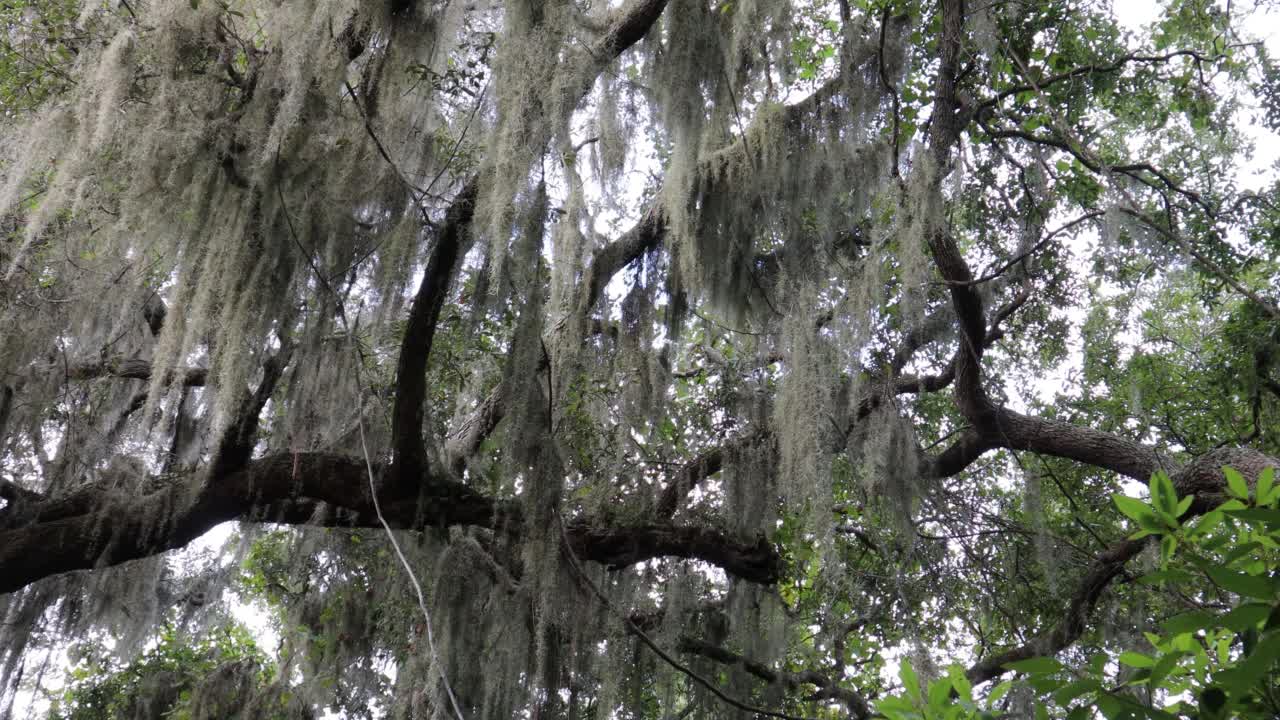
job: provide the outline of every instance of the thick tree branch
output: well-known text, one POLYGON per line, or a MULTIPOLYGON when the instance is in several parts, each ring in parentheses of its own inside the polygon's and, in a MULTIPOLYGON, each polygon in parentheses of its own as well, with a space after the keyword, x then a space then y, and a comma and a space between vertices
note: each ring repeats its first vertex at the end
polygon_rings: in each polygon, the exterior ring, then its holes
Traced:
POLYGON ((507 386, 505 378, 492 388, 476 409, 448 434, 445 441, 445 457, 450 471, 456 476, 461 476, 465 469, 467 460, 477 452, 484 441, 494 430, 506 414, 507 386))
POLYGON ((30 505, 42 502, 46 498, 41 494, 27 489, 18 484, 6 479, 0 479, 0 498, 8 501, 14 504, 20 503, 30 505))
POLYGON ((1170 470, 1170 463, 1150 447, 1115 434, 1078 426, 1063 422, 1026 415, 1001 407, 986 428, 997 446, 1018 450, 1025 450, 1072 460, 1113 471, 1144 483, 1148 481, 1152 473, 1159 469, 1170 470))
MULTIPOLYGON (((77 363, 69 366, 66 370, 67 378, 73 380, 83 380, 107 377, 147 380, 151 379, 154 370, 152 364, 148 361, 136 358, 126 358, 117 356, 95 362, 77 363)), ((185 387, 196 387, 206 385, 209 372, 204 368, 191 368, 175 367, 166 370, 165 382, 180 381, 185 387)))
POLYGON ((1001 446, 996 439, 976 428, 969 428, 959 433, 955 440, 940 453, 929 457, 924 470, 929 477, 938 478, 952 477, 962 472, 986 453, 1001 446))
MULTIPOLYGON (((252 460, 238 470, 215 476, 194 472, 170 478, 154 492, 138 497, 107 488, 86 488, 69 497, 48 499, 26 508, 28 515, 13 518, 10 505, 0 511, 0 543, 0 594, 12 592, 43 578, 66 572, 114 565, 184 546, 219 523, 234 520, 345 527, 379 527, 367 486, 364 459, 325 453, 283 453, 252 460)), ((661 522, 622 526, 601 526, 582 519, 567 526, 571 542, 581 557, 616 569, 659 557, 697 559, 720 567, 729 573, 752 582, 773 583, 783 568, 776 550, 763 540, 750 544, 739 543, 716 531, 661 522)), ((460 483, 436 479, 425 485, 427 493, 406 495, 388 484, 378 491, 384 517, 393 528, 416 530, 434 526, 468 525, 519 534, 524 527, 519 504, 493 500, 460 483)), ((374 475, 383 476, 389 468, 375 464, 374 475)))
POLYGON ((1086 630, 1088 617, 1110 582, 1121 572, 1128 561, 1137 556, 1147 544, 1147 538, 1136 540, 1123 540, 1111 546, 1097 557, 1073 594, 1064 617, 1058 624, 1025 644, 982 660, 970 667, 966 672, 967 679, 976 684, 993 680, 1008 672, 1007 664, 1034 657, 1053 655, 1074 643, 1086 630))
POLYGON ((638 223, 616 240, 598 249, 594 254, 588 268, 578 310, 584 314, 590 312, 599 300, 609 282, 616 274, 648 252, 661 246, 666 230, 660 207, 655 204, 643 213, 638 223))
POLYGON ((602 65, 610 62, 623 52, 644 38, 661 15, 667 4, 667 0, 632 0, 634 1, 616 11, 613 21, 602 36, 592 45, 591 54, 602 65))
MULTIPOLYGON (((646 253, 660 246, 665 230, 659 209, 655 206, 643 214, 639 222, 617 239, 599 248, 594 252, 586 273, 585 281, 581 286, 577 311, 584 316, 589 314, 602 296, 604 289, 615 275, 646 253)), ((506 414, 507 384, 504 380, 495 386, 472 413, 450 432, 445 442, 445 457, 450 470, 457 476, 463 472, 467 459, 476 452, 506 414)), ((566 342, 577 342, 578 338, 565 338, 566 342)))
POLYGON ((714 447, 702 453, 683 467, 670 480, 659 497, 655 513, 657 517, 666 519, 672 517, 692 489, 722 469, 725 452, 724 447, 714 447))
MULTIPOLYGON (((397 475, 404 481, 419 480, 425 476, 427 458, 423 432, 425 422, 426 372, 435 331, 441 309, 465 249, 479 191, 480 182, 478 174, 465 184, 450 206, 432 252, 421 284, 412 303, 398 362, 396 377, 396 392, 392 421, 393 457, 397 475)), ((636 0, 619 10, 601 38, 589 50, 585 65, 576 75, 582 82, 565 95, 565 101, 575 107, 589 91, 602 69, 646 35, 666 7, 667 0, 636 0)), ((541 148, 549 138, 531 143, 541 148)))
MULTIPOLYGON (((1113 434, 1029 416, 997 406, 988 396, 982 382, 981 361, 988 331, 982 297, 977 293, 971 271, 955 239, 942 228, 935 228, 927 235, 932 258, 948 288, 961 332, 961 346, 954 360, 956 403, 964 416, 974 427, 934 461, 933 470, 944 475, 956 472, 988 450, 1001 447, 1024 449, 1075 460, 1115 471, 1145 482, 1163 464, 1154 450, 1113 434)), ((930 148, 937 169, 930 192, 940 192, 939 183, 963 124, 964 108, 958 99, 954 76, 962 44, 963 0, 951 0, 942 3, 943 34, 935 100, 940 115, 930 128, 930 148)))
POLYGON ((0 452, 3 452, 4 446, 7 436, 7 428, 13 405, 14 391, 13 387, 7 384, 0 384, 0 452))
POLYGON ((427 466, 423 434, 427 389, 426 370, 440 313, 469 238, 469 226, 473 217, 479 186, 478 177, 473 177, 458 194, 449 209, 430 256, 424 276, 412 303, 399 355, 396 376, 396 390, 392 416, 392 443, 397 474, 406 479, 423 477, 427 466))
POLYGON ((244 397, 233 420, 220 437, 210 465, 212 474, 221 475, 242 468, 249 460, 255 443, 263 409, 273 393, 292 357, 293 345, 286 341, 280 349, 263 363, 263 376, 256 389, 244 397))

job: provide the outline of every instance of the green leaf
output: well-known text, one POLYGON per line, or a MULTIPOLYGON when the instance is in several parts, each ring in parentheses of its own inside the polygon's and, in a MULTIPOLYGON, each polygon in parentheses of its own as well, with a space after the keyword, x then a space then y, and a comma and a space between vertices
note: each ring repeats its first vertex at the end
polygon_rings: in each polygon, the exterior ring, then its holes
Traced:
POLYGON ((1227 488, 1230 495, 1241 500, 1247 501, 1250 497, 1247 483, 1243 476, 1239 472, 1232 468, 1224 466, 1222 470, 1225 476, 1227 483, 1227 488))
POLYGON ((876 708, 878 712, 888 718, 904 718, 913 716, 920 717, 915 707, 912 703, 904 698, 894 696, 890 696, 876 701, 876 708))
POLYGON ((1036 657, 1028 659, 1007 663, 1002 667, 1019 672, 1033 674, 1045 674, 1057 672, 1065 668, 1060 662, 1051 657, 1036 657))
POLYGON ((1280 631, 1273 631, 1262 637, 1254 647, 1252 652, 1236 667, 1222 672, 1215 676, 1215 681, 1220 681, 1236 694, 1246 694, 1280 657, 1280 631))
POLYGON ((1101 693, 1097 699, 1097 705, 1103 716, 1110 720, 1115 720, 1126 713, 1126 708, 1115 696, 1109 693, 1101 693))
POLYGON ((1227 699, 1226 694, 1219 688, 1210 686, 1201 691, 1199 698, 1199 708, 1211 716, 1219 711, 1225 706, 1227 699))
POLYGON ((1254 552, 1261 548, 1261 544, 1255 541, 1242 543, 1234 547, 1224 555, 1223 559, 1220 565, 1225 566, 1233 566, 1236 562, 1239 559, 1251 556, 1254 552))
POLYGON ((1134 651, 1124 651, 1119 657, 1119 662, 1128 666, 1138 668, 1152 668, 1155 664, 1155 660, 1148 656, 1134 651))
POLYGON ((1059 675, 1055 674, 1031 674, 1025 680, 1026 684, 1035 690, 1038 695, 1047 695, 1061 688, 1067 684, 1067 680, 1059 675))
POLYGON ((1178 501, 1176 491, 1168 475, 1162 471, 1158 471, 1152 474, 1149 484, 1151 495, 1152 505, 1162 511, 1176 518, 1178 501))
POLYGON ((1179 502, 1176 509, 1175 517, 1180 518, 1188 511, 1191 505, 1194 500, 1194 496, 1188 495, 1179 502))
POLYGON ((1151 512, 1148 505, 1139 499, 1129 497, 1122 494, 1116 493, 1112 497, 1114 503, 1121 512, 1128 517, 1136 521, 1140 517, 1151 512))
POLYGON ((1151 507, 1142 501, 1135 498, 1128 497, 1117 493, 1112 496, 1113 501, 1117 508, 1125 515, 1136 522, 1140 528, 1156 532, 1163 531, 1163 527, 1156 519, 1151 507))
POLYGON ((1246 509, 1228 510, 1224 511, 1226 515, 1242 520, 1252 525, 1266 526, 1270 528, 1280 527, 1280 509, 1264 508, 1244 508, 1246 509))
POLYGON ((1280 488, 1274 487, 1275 470, 1275 466, 1268 466, 1259 474, 1256 484, 1256 496, 1259 505, 1269 505, 1273 500, 1272 496, 1273 490, 1277 490, 1277 494, 1280 494, 1280 488))
POLYGON ((1275 594, 1272 580, 1265 577, 1250 575, 1234 571, 1224 567, 1212 566, 1207 569, 1208 574, 1213 581, 1225 589, 1243 596, 1267 600, 1272 600, 1275 594))
POLYGON ((1223 615, 1219 621, 1220 625, 1237 632, 1242 632, 1251 628, 1255 628, 1267 618, 1271 610, 1269 605, 1262 603, 1246 603, 1235 608, 1223 615))
POLYGON ((1192 529, 1195 534, 1200 535, 1209 534, 1216 526, 1222 522, 1225 516, 1221 511, 1212 511, 1207 513, 1194 522, 1192 529))
POLYGON ((1077 698, 1090 692, 1100 691, 1102 687, 1101 683, 1095 679, 1090 678, 1081 680, 1071 683, 1054 693, 1054 700, 1060 705, 1066 705, 1077 698))
POLYGON ((948 678, 943 678, 930 683, 928 691, 928 704, 930 708, 940 710, 945 708, 949 703, 949 699, 951 695, 952 685, 948 678))
POLYGON ((965 674, 964 668, 957 664, 952 664, 948 669, 948 676, 954 689, 961 700, 972 700, 972 686, 965 674))
POLYGON ((1214 623, 1216 616, 1204 611, 1191 611, 1176 615, 1162 623, 1163 632, 1171 636, 1175 636, 1193 632, 1208 627, 1214 623))
POLYGON ((908 697, 916 699, 923 699, 918 677, 908 660, 903 659, 900 665, 899 676, 908 697))
POLYGON ((996 703, 1006 695, 1012 687, 1012 681, 1007 680, 1000 683, 988 694, 987 703, 988 708, 994 707, 996 703))
POLYGON ((1174 651, 1164 655, 1158 660, 1153 668, 1148 683, 1150 688, 1158 688, 1172 670, 1176 667, 1178 662, 1185 654, 1181 651, 1174 651))
POLYGON ((1186 571, 1175 568, 1169 568, 1167 569, 1155 571, 1139 578, 1137 582, 1147 585, 1157 585, 1161 583, 1168 582, 1183 583, 1193 581, 1196 576, 1186 571))

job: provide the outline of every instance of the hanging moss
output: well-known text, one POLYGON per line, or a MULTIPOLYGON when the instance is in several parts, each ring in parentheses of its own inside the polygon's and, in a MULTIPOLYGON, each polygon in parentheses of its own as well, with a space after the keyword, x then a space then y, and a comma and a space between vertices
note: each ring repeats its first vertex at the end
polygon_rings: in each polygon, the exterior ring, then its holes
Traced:
MULTIPOLYGON (((397 563, 386 536, 365 531, 302 529, 268 550, 250 532, 231 557, 278 564, 249 583, 281 627, 278 675, 265 685, 253 663, 223 662, 191 690, 191 717, 312 716, 321 707, 374 708, 393 718, 453 717, 453 696, 466 719, 558 715, 618 717, 639 706, 720 718, 712 697, 637 645, 620 618, 600 606, 566 561, 561 522, 658 525, 654 499, 672 481, 665 469, 744 430, 762 439, 729 448, 721 471, 698 488, 701 512, 744 542, 768 541, 786 519, 818 549, 815 562, 837 565, 834 465, 847 452, 869 498, 889 505, 908 528, 922 493, 909 408, 883 407, 848 435, 874 341, 917 324, 931 299, 923 239, 944 222, 939 174, 918 147, 895 152, 887 141, 879 27, 843 27, 841 56, 809 85, 789 87, 797 12, 786 3, 671 0, 655 30, 623 61, 596 56, 618 8, 581 2, 384 3, 347 0, 236 5, 160 0, 125 12, 84 5, 94 33, 75 62, 80 84, 27 118, 0 187, 0 212, 22 226, 20 244, 2 249, 3 271, 28 301, 0 304, 0 329, 35 327, 0 349, 0 374, 22 378, 24 402, 0 433, 0 458, 41 467, 40 492, 109 486, 96 529, 108 541, 111 514, 161 476, 203 472, 272 355, 289 348, 294 357, 265 409, 254 454, 332 452, 386 462, 395 365, 407 304, 443 234, 455 191, 475 178, 479 189, 455 287, 449 288, 429 361, 431 436, 471 418, 500 389, 503 414, 473 458, 431 462, 514 507, 521 526, 396 534, 414 576, 397 563), (659 217, 664 244, 648 246, 598 299, 581 288, 615 232, 640 217, 659 217), (150 378, 107 391, 67 387, 49 368, 119 357, 150 364, 150 378), (695 390, 676 382, 673 366, 695 356, 704 366, 695 390), (702 315, 701 339, 674 331, 688 311, 702 315), (198 385, 170 367, 203 372, 198 385), (662 181, 636 180, 660 165, 662 181)), ((782 667, 795 629, 776 593, 684 562, 656 560, 616 573, 588 564, 586 573, 622 609, 656 618, 656 640, 673 651, 696 623, 729 616, 707 633, 764 666, 782 667)), ((2 687, 43 630, 110 633, 123 656, 138 651, 162 617, 172 570, 158 560, 27 590, 3 601, 2 687)), ((727 673, 732 693, 779 706, 783 691, 738 666, 727 673)), ((897 26, 884 39, 885 73, 896 82, 906 73, 906 37, 897 26)), ((139 718, 173 707, 161 675, 139 718)), ((339 527, 353 518, 319 504, 311 520, 339 527)), ((281 520, 291 507, 249 516, 249 525, 281 520)), ((187 508, 203 488, 196 486, 165 509, 187 508)), ((162 513, 141 530, 159 535, 170 516, 162 513)))

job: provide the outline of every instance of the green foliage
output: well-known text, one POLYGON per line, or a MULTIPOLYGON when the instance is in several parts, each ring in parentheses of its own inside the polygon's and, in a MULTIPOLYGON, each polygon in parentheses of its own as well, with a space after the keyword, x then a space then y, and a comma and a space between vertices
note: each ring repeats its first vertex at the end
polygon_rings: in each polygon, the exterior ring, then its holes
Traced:
MULTIPOLYGON (((254 691, 267 687, 274 678, 274 670, 267 657, 257 645, 250 630, 239 624, 229 623, 200 637, 194 637, 168 624, 158 633, 157 644, 126 665, 118 665, 108 648, 88 642, 72 648, 71 656, 78 659, 70 672, 69 681, 61 697, 55 699, 49 715, 50 720, 92 720, 150 718, 176 720, 191 720, 193 703, 202 683, 215 679, 220 674, 233 674, 245 683, 237 689, 254 691)), ((225 695, 219 699, 224 717, 228 716, 248 698, 225 695)), ((216 717, 217 710, 204 704, 202 717, 216 717)))
POLYGON ((70 72, 81 45, 94 41, 92 26, 76 26, 80 4, 74 0, 40 0, 20 2, 9 0, 0 4, 0 117, 37 108, 51 97, 61 94, 74 84, 70 72))
POLYGON ((1032 691, 1036 717, 1050 718, 1123 720, 1188 718, 1215 720, 1230 718, 1265 720, 1280 716, 1280 489, 1274 467, 1264 470, 1253 487, 1234 468, 1223 468, 1229 500, 1199 517, 1187 517, 1193 497, 1179 497, 1167 474, 1157 472, 1151 479, 1146 500, 1115 494, 1114 505, 1138 527, 1129 539, 1159 538, 1159 567, 1138 581, 1170 590, 1199 581, 1211 589, 1188 599, 1193 608, 1166 617, 1145 631, 1145 649, 1095 653, 1087 662, 1066 664, 1052 657, 1037 657, 1005 665, 1019 677, 989 690, 983 706, 975 702, 958 666, 952 666, 945 677, 930 682, 926 693, 907 660, 901 663, 902 690, 878 702, 877 709, 891 720, 986 718, 1001 716, 1000 698, 1016 684, 1032 691))

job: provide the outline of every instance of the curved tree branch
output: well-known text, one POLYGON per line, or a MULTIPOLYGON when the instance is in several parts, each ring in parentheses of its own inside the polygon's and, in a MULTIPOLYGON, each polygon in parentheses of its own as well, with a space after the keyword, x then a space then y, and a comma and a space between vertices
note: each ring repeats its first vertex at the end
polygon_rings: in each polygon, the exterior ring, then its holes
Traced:
POLYGON ((764 664, 716 645, 690 637, 681 637, 677 648, 682 652, 698 655, 721 664, 741 667, 744 671, 769 684, 780 684, 789 689, 794 689, 807 685, 813 685, 818 691, 809 699, 814 700, 829 699, 839 701, 850 711, 852 718, 871 718, 871 709, 866 699, 858 693, 841 686, 830 678, 814 671, 787 672, 773 669, 764 664))
MULTIPOLYGON (((182 547, 220 523, 233 520, 339 527, 379 527, 367 486, 364 459, 328 453, 281 453, 249 461, 244 467, 216 477, 194 472, 164 479, 157 490, 137 498, 111 488, 87 487, 68 497, 48 499, 0 509, 0 594, 12 592, 43 578, 66 572, 114 565, 182 547)), ((583 518, 566 526, 574 550, 581 557, 616 569, 663 556, 702 560, 740 578, 766 584, 778 580, 783 564, 774 547, 763 540, 749 544, 738 542, 717 531, 663 522, 605 526, 583 518)), ((482 527, 513 535, 524 529, 519 503, 494 500, 460 483, 434 478, 425 494, 404 495, 387 483, 378 491, 383 514, 391 528, 412 530, 459 525, 482 527)), ((374 466, 375 475, 386 476, 388 466, 374 466)))
MULTIPOLYGON (((404 483, 425 478, 427 459, 423 429, 425 422, 426 370, 440 312, 465 250, 480 185, 479 175, 470 178, 450 205, 433 249, 422 281, 412 303, 398 361, 395 385, 397 390, 392 415, 392 439, 395 474, 404 483)), ((589 91, 603 68, 646 35, 666 7, 667 0, 636 0, 618 10, 602 37, 590 48, 581 68, 572 69, 581 82, 566 95, 566 102, 575 107, 589 91)), ((548 138, 530 143, 537 148, 545 145, 548 138)))
MULTIPOLYGON (((1008 664, 1033 657, 1053 655, 1075 643, 1087 629, 1089 617, 1103 593, 1130 560, 1137 556, 1154 536, 1134 540, 1126 539, 1113 544, 1097 556, 1072 595, 1065 612, 1057 623, 1022 645, 983 659, 969 668, 965 675, 975 684, 995 679, 1006 673, 1008 664)), ((1190 495, 1197 498, 1182 520, 1207 512, 1225 501, 1222 467, 1229 466, 1239 470, 1252 485, 1265 467, 1280 467, 1280 460, 1250 449, 1224 448, 1207 454, 1190 463, 1171 478, 1180 496, 1190 495)))
MULTIPOLYGON (((151 379, 154 370, 151 362, 141 359, 116 356, 97 361, 71 364, 65 369, 66 377, 73 380, 83 380, 107 377, 147 380, 151 379)), ((197 387, 206 385, 208 377, 208 369, 196 367, 174 367, 165 370, 165 383, 180 381, 185 387, 197 387)))

